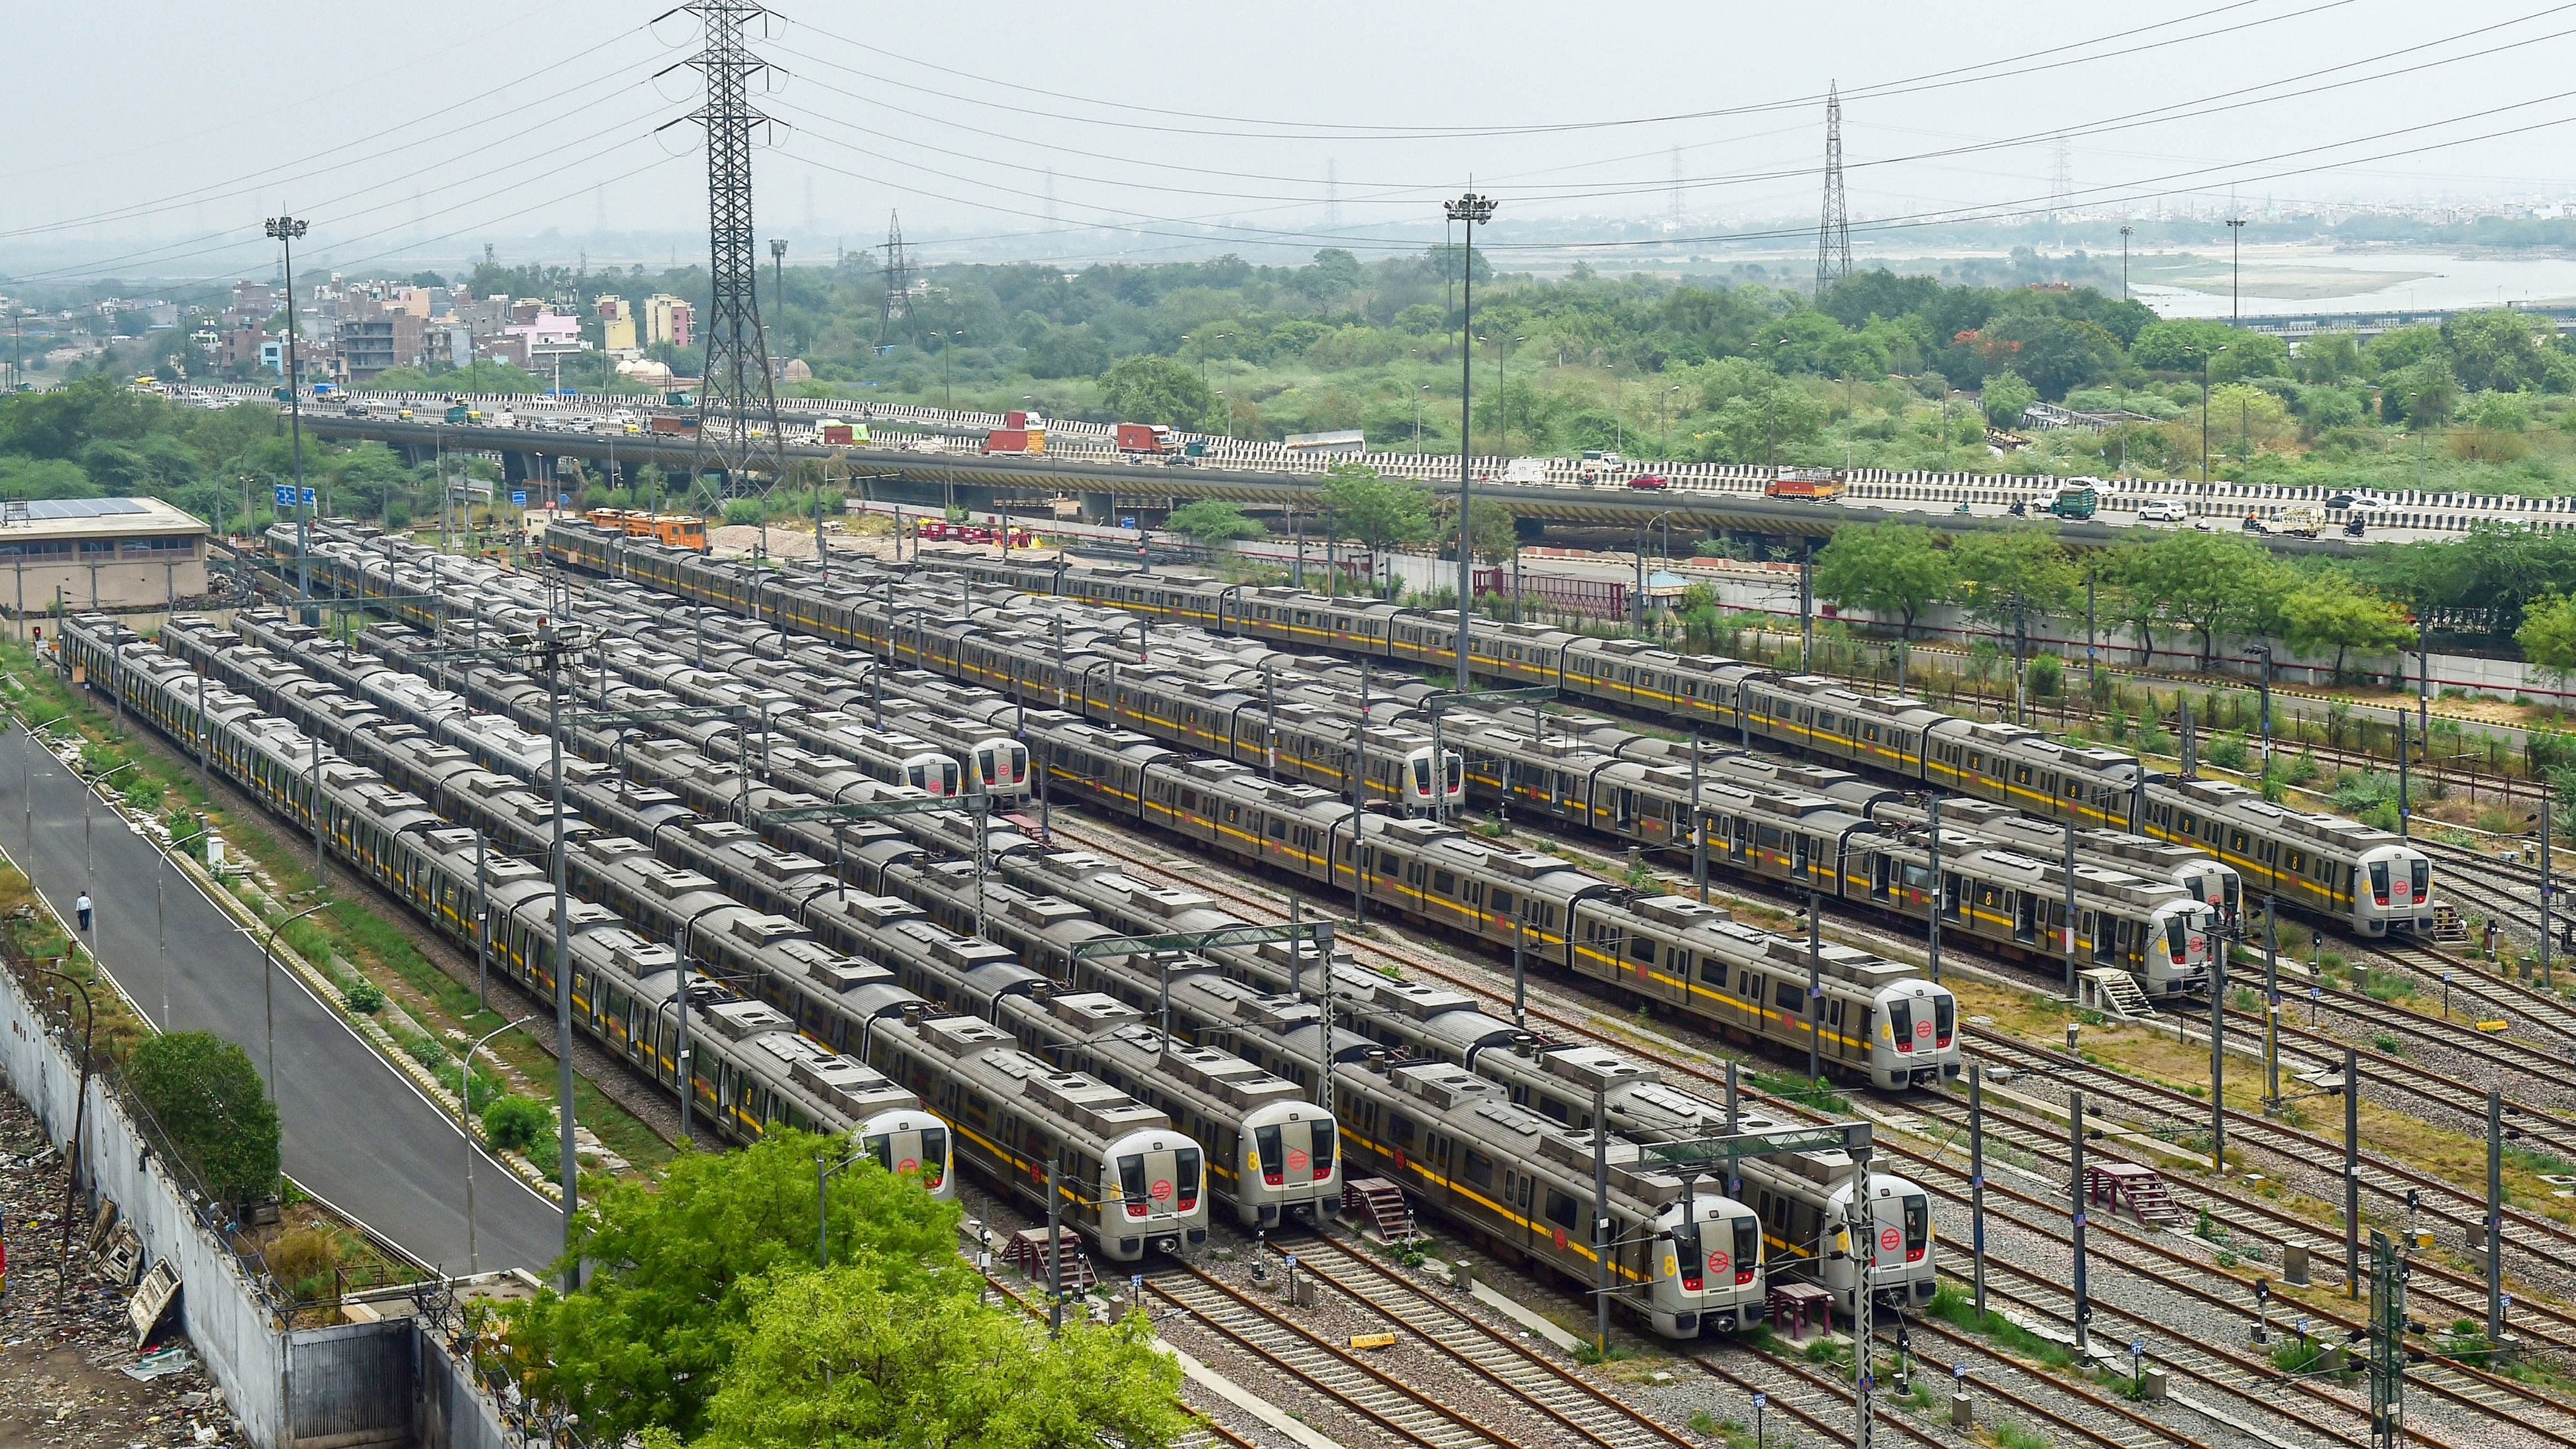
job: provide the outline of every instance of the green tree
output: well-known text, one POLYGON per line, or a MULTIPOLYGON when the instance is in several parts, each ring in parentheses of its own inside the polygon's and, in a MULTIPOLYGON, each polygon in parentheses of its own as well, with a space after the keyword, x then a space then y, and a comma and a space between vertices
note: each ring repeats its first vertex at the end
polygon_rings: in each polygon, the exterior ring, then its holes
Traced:
POLYGON ((711 1402, 697 1449, 858 1449, 889 1446, 975 1445, 987 1449, 1091 1449, 1106 1442, 1144 1449, 1170 1445, 1189 1425, 1178 1403, 1180 1366, 1153 1346, 1153 1327, 1140 1315, 1099 1327, 1076 1313, 1054 1343, 1017 1315, 979 1303, 972 1271, 946 1273, 929 1293, 894 1289, 873 1263, 775 1276, 751 1289, 750 1316, 711 1402))
POLYGON ((553 1113, 542 1103, 531 1098, 515 1094, 503 1096, 489 1103, 482 1113, 484 1132, 493 1144, 505 1150, 525 1151, 534 1145, 555 1121, 553 1113))
MULTIPOLYGON (((848 1140, 779 1128, 739 1153, 681 1155, 659 1185, 617 1182, 582 1216, 560 1269, 587 1262, 591 1277, 570 1295, 543 1294, 511 1310, 510 1339, 529 1364, 532 1393, 580 1414, 588 1433, 608 1439, 659 1427, 693 1439, 703 1430, 707 1401, 765 1277, 809 1267, 817 1245, 815 1158, 848 1152, 848 1140)), ((955 1250, 959 1208, 931 1197, 916 1180, 863 1163, 832 1178, 829 1190, 833 1261, 865 1261, 889 1294, 943 1292, 946 1280, 971 1272, 955 1250)))
POLYGON ((1157 422, 1184 429, 1204 429, 1213 426, 1219 416, 1212 393, 1197 370, 1173 358, 1138 354, 1111 364, 1099 377, 1103 407, 1118 418, 1132 421, 1157 422))
POLYGON ((1223 542, 1260 537, 1266 530, 1234 504, 1218 500, 1200 498, 1172 510, 1166 523, 1167 529, 1210 549, 1223 542))
POLYGON ((2383 417, 2390 422, 2403 422, 2412 427, 2438 427, 2451 415, 2461 399, 2461 387, 2446 358, 2431 357, 2383 376, 2381 396, 2383 417))
POLYGON ((1972 617, 2000 630, 2010 630, 2034 618, 2062 613, 2081 589, 2081 575, 2051 529, 2042 525, 1965 534, 1958 538, 1949 552, 1957 599, 1972 617))
POLYGON ((2362 355, 2357 333, 2347 329, 2338 329, 2315 334, 2302 342, 2297 361, 2299 379, 2314 385, 2333 386, 2362 372, 2362 355))
POLYGON ((237 1045, 205 1032, 178 1032, 149 1038, 134 1048, 122 1066, 123 1081, 144 1108, 169 1149, 193 1171, 216 1201, 230 1204, 265 1197, 276 1190, 280 1171, 280 1127, 277 1113, 248 1054, 237 1045))
MULTIPOLYGON (((1469 535, 1471 549, 1477 558, 1488 561, 1508 559, 1517 547, 1517 524, 1515 515, 1502 505, 1483 498, 1472 502, 1469 535)), ((1445 495, 1435 499, 1433 505, 1432 537, 1437 540, 1441 555, 1455 560, 1457 553, 1457 516, 1455 495, 1445 495)))
POLYGON ((1408 483, 1386 480, 1370 465, 1346 461, 1331 465, 1323 476, 1325 505, 1334 528, 1341 535, 1355 538, 1373 550, 1419 545, 1431 539, 1433 525, 1428 493, 1408 483))
POLYGON ((1987 379, 1980 396, 1980 402, 1989 424, 1999 429, 2019 428, 2025 412, 2039 397, 2038 391, 2016 372, 2006 371, 1987 379))
POLYGON ((2526 661, 2563 679, 2576 672, 2576 595, 2551 594, 2533 602, 2525 609, 2521 626, 2514 637, 2526 661))
POLYGON ((2278 609, 2283 637, 2294 649, 2311 654, 2330 647, 2334 650, 2334 675, 2341 679, 2349 650, 2381 653, 2399 649, 2411 641, 2414 632, 2402 610, 2386 599, 2362 589, 2343 571, 2328 569, 2309 575, 2280 599, 2278 609))
POLYGON ((2209 668, 2219 638, 2252 628, 2275 607, 2287 589, 2283 572, 2262 546, 2237 534, 2178 530, 2118 552, 2119 581, 2132 614, 2157 617, 2193 630, 2199 640, 2199 666, 2209 668))
POLYGON ((2526 312, 2506 309, 2456 313, 2442 321, 2439 330, 2444 351, 2461 386, 2468 390, 2516 391, 2539 388, 2547 374, 2547 356, 2555 337, 2549 321, 2526 312))
POLYGON ((1840 527, 1813 561, 1813 584, 1817 595, 1841 607, 1862 609, 1882 618, 1895 616, 1902 622, 1901 637, 1908 639, 1922 609, 1950 593, 1954 577, 1952 561, 1932 529, 1912 524, 1891 522, 1840 527))

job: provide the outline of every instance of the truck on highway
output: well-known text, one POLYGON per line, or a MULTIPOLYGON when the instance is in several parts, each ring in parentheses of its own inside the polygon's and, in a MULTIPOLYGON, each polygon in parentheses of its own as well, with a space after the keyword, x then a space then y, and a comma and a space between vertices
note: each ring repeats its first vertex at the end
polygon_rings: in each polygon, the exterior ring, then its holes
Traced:
POLYGON ((1161 455, 1170 451, 1173 434, 1170 426, 1121 423, 1115 427, 1115 447, 1122 454, 1161 455))
POLYGON ((443 422, 450 425, 461 425, 469 420, 469 410, 464 403, 451 403, 444 409, 443 422))
POLYGON ((820 420, 818 424, 822 443, 827 446, 863 446, 869 443, 867 424, 847 422, 828 417, 820 420))
POLYGON ((1510 458, 1498 480, 1505 484, 1519 486, 1544 486, 1547 481, 1547 460, 1534 457, 1510 458))
POLYGON ((1773 477, 1764 483, 1764 497, 1816 502, 1836 502, 1842 497, 1846 482, 1843 470, 1829 467, 1782 467, 1775 468, 1773 477))
POLYGON ((695 436, 698 431, 698 418, 688 415, 656 414, 649 419, 650 431, 655 435, 690 437, 695 436))
POLYGON ((2042 502, 2042 511, 2054 516, 2069 519, 2088 519, 2094 517, 2099 507, 2099 493, 2089 480, 2078 479, 2059 484, 2042 502))
POLYGON ((1042 455, 1045 451, 1045 435, 1042 430, 1030 428, 989 429, 983 449, 984 454, 1042 455))
POLYGON ((2312 504, 2297 504, 2286 507, 2279 521, 2279 531, 2298 537, 2315 538, 2321 534, 2327 523, 2325 508, 2312 504))

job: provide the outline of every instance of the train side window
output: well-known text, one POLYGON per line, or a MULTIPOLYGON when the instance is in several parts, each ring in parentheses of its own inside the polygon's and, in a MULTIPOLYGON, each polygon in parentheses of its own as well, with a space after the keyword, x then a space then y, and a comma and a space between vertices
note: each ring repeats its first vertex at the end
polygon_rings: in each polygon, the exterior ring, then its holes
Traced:
POLYGON ((1268 820, 1267 834, 1271 840, 1284 840, 1286 832, 1286 823, 1283 818, 1273 817, 1268 820))
POLYGON ((1657 944, 1652 938, 1637 936, 1630 939, 1628 953, 1632 959, 1643 965, 1651 966, 1655 963, 1657 954, 1657 944))
POLYGON ((1572 1229, 1576 1226, 1578 1207, 1574 1198, 1554 1188, 1550 1188, 1546 1193, 1545 1212, 1546 1219, 1561 1228, 1572 1229))
POLYGON ((1456 879, 1453 873, 1445 870, 1433 872, 1432 880, 1433 890, 1438 894, 1447 896, 1456 895, 1456 879))
POLYGON ((1401 1112, 1389 1111, 1387 1119, 1387 1136, 1398 1148, 1409 1150, 1416 1144, 1417 1129, 1413 1120, 1401 1112))
POLYGON ((2197 836, 2198 831, 2198 819, 2193 813, 2186 811, 2179 815, 2179 829, 2182 834, 2197 836))
POLYGON ((1464 1155, 1464 1176, 1471 1184, 1488 1189, 1494 1186, 1495 1164, 1493 1159, 1473 1148, 1467 1148, 1464 1155))
POLYGON ((1759 999, 1750 969, 1746 969, 1738 971, 1737 986, 1738 994, 1757 1004, 1759 999))
POLYGON ((1788 981, 1775 982, 1774 996, 1775 1006, 1784 1011, 1799 1012, 1803 1011, 1806 999, 1803 987, 1796 983, 1788 981))
POLYGON ((1499 888, 1489 891, 1487 902, 1492 912, 1500 916, 1510 916, 1514 911, 1516 903, 1515 896, 1511 891, 1499 888))
POLYGON ((1967 769, 1971 772, 1977 772, 1982 770, 1982 751, 1971 750, 1967 754, 1967 769))
POLYGON ((1182 789, 1179 796, 1181 807, 1186 810, 1195 812, 1199 807, 1198 793, 1193 789, 1182 789))
POLYGON ((1391 876, 1399 874, 1403 869, 1403 865, 1399 858, 1391 852, 1381 850, 1378 854, 1378 868, 1380 872, 1391 876))
POLYGON ((2288 852, 2285 868, 2292 874, 2305 874, 2307 865, 2303 850, 2292 849, 2288 852))
POLYGON ((1839 1028, 1843 1023, 1845 1003, 1839 999, 1828 1002, 1827 1019, 1830 1025, 1839 1028))

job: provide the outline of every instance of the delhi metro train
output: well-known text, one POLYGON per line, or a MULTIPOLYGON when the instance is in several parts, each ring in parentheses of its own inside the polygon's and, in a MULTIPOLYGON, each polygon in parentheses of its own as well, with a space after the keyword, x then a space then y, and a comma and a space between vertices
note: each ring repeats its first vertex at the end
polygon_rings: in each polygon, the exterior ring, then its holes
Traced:
MULTIPOLYGON (((2291 810, 2230 782, 2177 779, 2104 747, 2070 745, 2023 726, 1961 719, 1904 696, 1860 692, 1837 681, 1796 676, 1721 657, 1678 653, 1638 640, 1592 638, 1540 625, 1476 622, 1471 637, 1469 667, 1490 680, 1551 688, 1557 693, 1766 743, 2082 825, 2106 826, 2204 850, 2240 874, 2245 889, 2371 938, 2429 934, 2435 917, 2429 858, 2397 835, 2329 814, 2291 810)), ((1154 619, 1437 670, 1455 668, 1455 618, 1378 602, 1161 575, 1150 570, 956 558, 938 566, 992 587, 1077 599, 1154 619)), ((559 522, 547 536, 548 557, 569 566, 650 584, 693 600, 796 623, 830 639, 864 649, 885 633, 861 589, 801 582, 759 591, 733 563, 670 550, 631 549, 611 559, 595 529, 559 522), (792 615, 776 600, 793 596, 792 615)))

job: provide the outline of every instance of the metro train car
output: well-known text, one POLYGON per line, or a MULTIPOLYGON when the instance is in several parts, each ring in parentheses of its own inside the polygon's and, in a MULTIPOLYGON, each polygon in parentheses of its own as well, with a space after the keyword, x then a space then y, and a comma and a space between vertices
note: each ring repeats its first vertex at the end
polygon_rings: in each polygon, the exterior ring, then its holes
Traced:
MULTIPOLYGON (((192 746, 202 740, 211 766, 304 831, 319 823, 329 849, 466 949, 482 934, 497 966, 532 991, 551 998, 558 969, 572 969, 575 998, 585 1004, 575 1024, 675 1092, 680 1056, 658 1026, 653 1005, 676 997, 678 981, 617 948, 632 944, 597 907, 566 905, 574 952, 568 964, 554 956, 555 893, 536 866, 479 850, 471 832, 449 828, 418 799, 393 788, 374 773, 328 752, 313 771, 309 739, 224 687, 206 684, 180 659, 151 650, 132 631, 101 616, 77 616, 66 621, 55 640, 63 667, 82 666, 120 693, 128 708, 174 740, 192 746)), ((913 1163, 931 1191, 954 1195, 946 1137, 915 1096, 860 1062, 816 1050, 727 991, 711 990, 690 1002, 726 1022, 689 1061, 690 1094, 707 1103, 720 1130, 738 1140, 755 1139, 775 1123, 850 1136, 870 1150, 913 1163)))

